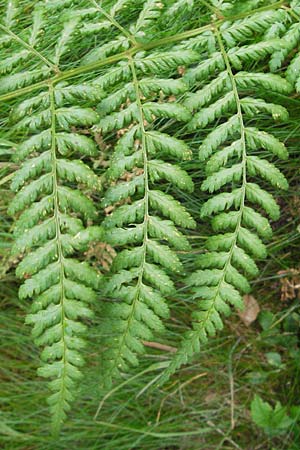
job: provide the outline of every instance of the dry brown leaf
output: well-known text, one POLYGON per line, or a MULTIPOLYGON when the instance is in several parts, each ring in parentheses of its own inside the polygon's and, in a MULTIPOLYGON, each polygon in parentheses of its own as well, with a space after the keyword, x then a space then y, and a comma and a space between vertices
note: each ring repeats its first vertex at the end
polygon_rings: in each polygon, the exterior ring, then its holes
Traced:
POLYGON ((128 128, 124 128, 119 130, 118 130, 116 134, 118 139, 119 139, 130 129, 128 128))
POLYGON ((287 270, 283 270, 276 273, 281 276, 280 280, 281 296, 281 300, 283 303, 296 298, 300 298, 300 269, 289 269, 287 270))
POLYGON ((132 172, 125 172, 120 178, 120 180, 127 181, 127 182, 132 180, 135 177, 143 174, 144 173, 144 169, 136 167, 135 166, 132 170, 132 172))
POLYGON ((122 199, 124 200, 118 202, 113 205, 107 206, 109 207, 104 208, 104 212, 106 216, 110 215, 116 208, 118 206, 120 206, 126 204, 130 204, 131 202, 131 198, 129 197, 125 199, 122 199))
POLYGON ((250 326, 256 319, 260 311, 260 308, 258 303, 256 299, 251 295, 245 295, 243 296, 244 306, 245 304, 244 309, 243 311, 239 311, 238 314, 240 318, 246 326, 250 326))
POLYGON ((103 242, 96 242, 98 243, 93 243, 85 254, 87 260, 91 260, 96 259, 96 260, 102 267, 107 272, 110 268, 116 255, 114 248, 110 246, 110 245, 103 242))
POLYGON ((106 144, 106 143, 103 138, 102 134, 99 132, 95 132, 94 134, 94 138, 96 143, 101 151, 106 151, 107 149, 111 147, 111 145, 106 144))

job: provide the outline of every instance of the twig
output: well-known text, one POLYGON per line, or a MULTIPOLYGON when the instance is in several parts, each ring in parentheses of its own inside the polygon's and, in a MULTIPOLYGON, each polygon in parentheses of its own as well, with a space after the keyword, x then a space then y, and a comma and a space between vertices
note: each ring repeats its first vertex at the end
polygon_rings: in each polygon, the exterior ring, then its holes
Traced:
POLYGON ((174 353, 176 353, 178 348, 167 345, 156 342, 148 341, 142 341, 143 345, 144 345, 147 347, 153 348, 169 352, 174 353))

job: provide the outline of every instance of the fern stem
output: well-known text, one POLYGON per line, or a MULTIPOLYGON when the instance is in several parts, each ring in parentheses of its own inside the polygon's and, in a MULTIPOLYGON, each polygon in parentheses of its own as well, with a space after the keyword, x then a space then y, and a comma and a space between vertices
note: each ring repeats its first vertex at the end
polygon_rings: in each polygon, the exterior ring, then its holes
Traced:
MULTIPOLYGON (((47 86, 51 83, 55 84, 57 83, 85 73, 94 71, 106 65, 114 63, 133 55, 140 51, 153 49, 163 45, 167 45, 193 37, 194 37, 206 31, 211 30, 222 25, 227 20, 233 21, 244 18, 252 14, 283 7, 285 0, 281 0, 276 3, 258 8, 250 12, 242 13, 216 21, 214 25, 210 24, 170 36, 145 44, 136 43, 131 49, 89 64, 64 71, 63 71, 51 78, 14 91, 0 96, 0 102, 6 101, 34 91, 47 86)), ((52 68, 57 71, 56 65, 52 68)))
MULTIPOLYGON (((133 78, 133 82, 136 95, 136 99, 138 108, 139 116, 139 122, 142 135, 141 137, 142 141, 143 161, 144 179, 145 187, 144 202, 145 206, 144 221, 144 227, 143 252, 143 268, 145 263, 146 257, 146 247, 148 236, 149 209, 149 190, 148 167, 148 158, 146 144, 146 133, 144 125, 144 118, 142 105, 141 100, 141 94, 138 81, 133 59, 134 58, 130 57, 129 62, 131 69, 133 78)), ((141 278, 140 282, 141 284, 144 269, 141 269, 141 278)))
POLYGON ((46 58, 38 51, 33 47, 21 38, 8 28, 1 24, 0 25, 0 30, 4 31, 7 35, 8 34, 25 48, 36 56, 41 60, 48 66, 57 74, 59 71, 58 67, 51 62, 46 58))
MULTIPOLYGON (((52 172, 53 176, 53 192, 54 214, 56 232, 55 237, 57 248, 57 258, 60 268, 60 273, 59 280, 61 291, 60 305, 61 313, 61 326, 62 332, 63 354, 62 358, 63 364, 63 372, 61 375, 63 381, 62 386, 59 405, 60 405, 60 411, 63 412, 63 406, 65 386, 64 381, 66 377, 66 354, 67 346, 65 338, 65 314, 64 303, 65 293, 64 282, 65 276, 63 263, 64 259, 61 240, 60 217, 58 193, 57 157, 56 154, 56 117, 55 104, 54 87, 50 84, 49 88, 51 119, 51 154, 53 170, 52 172)), ((54 424, 54 433, 56 434, 59 430, 60 424, 54 424)))

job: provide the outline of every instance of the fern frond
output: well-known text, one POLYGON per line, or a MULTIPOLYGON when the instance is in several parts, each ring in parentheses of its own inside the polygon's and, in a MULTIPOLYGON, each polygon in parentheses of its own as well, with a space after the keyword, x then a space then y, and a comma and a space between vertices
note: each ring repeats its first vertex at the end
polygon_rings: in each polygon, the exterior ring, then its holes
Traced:
MULTIPOLYGON (((191 288, 198 303, 199 311, 193 312, 193 329, 183 338, 181 346, 162 377, 163 382, 195 352, 199 350, 201 344, 223 327, 222 314, 228 315, 230 311, 229 304, 241 310, 243 306, 242 293, 249 293, 250 287, 247 277, 256 275, 258 271, 254 259, 266 258, 266 247, 260 237, 269 238, 271 234, 271 228, 267 219, 262 215, 260 208, 256 211, 249 203, 263 208, 275 220, 279 213, 278 207, 271 195, 263 188, 250 182, 251 178, 262 178, 269 184, 280 189, 288 189, 288 183, 282 173, 270 162, 248 153, 259 148, 268 149, 277 156, 287 158, 287 152, 284 145, 273 136, 247 126, 247 117, 253 117, 262 112, 271 115, 275 119, 287 120, 288 114, 286 109, 255 97, 246 97, 243 91, 260 86, 281 93, 290 93, 292 88, 284 79, 276 75, 273 82, 273 75, 262 73, 234 72, 234 69, 242 69, 242 64, 250 59, 264 58, 277 43, 269 41, 233 48, 236 42, 233 36, 220 28, 215 30, 219 51, 192 70, 192 76, 187 72, 186 79, 196 81, 208 75, 212 69, 217 71, 215 79, 194 94, 190 95, 186 103, 193 111, 198 109, 189 125, 190 130, 204 129, 208 124, 232 114, 230 118, 211 131, 200 146, 199 153, 200 160, 207 162, 207 176, 200 189, 213 193, 222 189, 226 190, 208 199, 201 209, 201 218, 213 216, 212 223, 214 231, 220 233, 209 237, 206 244, 207 253, 199 257, 200 269, 190 276, 187 282, 191 288)), ((256 25, 256 17, 252 17, 254 25, 248 29, 247 20, 234 26, 237 38, 243 33, 245 38, 251 32, 259 31, 264 19, 258 20, 256 25)))
MULTIPOLYGON (((17 103, 10 116, 11 125, 26 138, 16 145, 15 160, 22 163, 12 179, 11 187, 16 193, 8 211, 14 215, 21 212, 15 223, 13 252, 23 257, 16 270, 17 276, 26 280, 20 288, 20 297, 33 299, 32 314, 28 315, 26 321, 34 326, 33 333, 36 343, 44 347, 41 358, 43 364, 38 374, 51 380, 49 386, 53 393, 48 399, 52 413, 53 429, 58 431, 68 411, 80 377, 83 360, 80 353, 84 342, 81 336, 87 327, 80 322, 92 318, 92 310, 87 303, 94 301, 102 279, 101 275, 86 263, 71 258, 87 248, 91 242, 103 238, 102 230, 98 227, 86 227, 86 223, 97 217, 96 209, 90 197, 91 192, 102 188, 99 179, 87 164, 77 159, 66 159, 71 154, 94 155, 98 152, 95 143, 88 137, 72 132, 72 127, 92 126, 98 119, 98 115, 87 103, 101 100, 101 90, 91 84, 68 85, 64 82, 55 86, 50 82, 48 90, 43 90, 37 95, 17 103), (79 106, 84 99, 85 107, 79 106)), ((33 10, 32 28, 27 39, 11 33, 17 49, 12 55, 1 60, 0 70, 4 75, 1 79, 1 92, 8 92, 31 84, 56 73, 62 57, 68 50, 72 36, 79 22, 77 18, 64 22, 57 44, 52 50, 52 56, 46 57, 35 48, 42 38, 41 30, 45 19, 44 8, 40 5, 33 10), (18 71, 20 64, 26 65, 30 60, 33 66, 28 70, 18 71)), ((16 23, 15 3, 10 2, 3 29, 8 32, 16 23)))
POLYGON ((32 326, 35 343, 42 347, 40 375, 50 379, 52 394, 49 399, 54 430, 58 431, 71 405, 82 375, 84 335, 100 290, 107 300, 103 306, 103 381, 107 384, 135 364, 144 349, 143 342, 164 331, 164 322, 169 313, 168 298, 175 291, 173 274, 185 273, 177 251, 186 252, 190 247, 184 229, 196 228, 195 220, 179 201, 181 191, 193 192, 193 180, 180 164, 193 158, 192 149, 200 142, 199 155, 200 165, 206 164, 206 176, 200 188, 209 194, 199 213, 202 220, 211 220, 213 232, 197 262, 197 270, 187 279, 198 307, 193 316, 193 329, 188 332, 164 377, 168 376, 224 325, 222 315, 230 315, 231 307, 242 308, 242 293, 250 292, 249 278, 259 273, 255 260, 266 256, 265 240, 272 236, 270 220, 278 220, 279 208, 266 186, 287 190, 287 181, 273 163, 278 158, 287 159, 285 145, 269 132, 261 130, 255 119, 261 114, 283 122, 289 115, 284 105, 269 102, 270 92, 279 100, 300 88, 300 56, 294 54, 299 42, 299 1, 262 3, 254 12, 240 2, 208 2, 188 0, 123 0, 100 2, 93 0, 54 0, 42 2, 3 0, 0 23, 0 98, 8 117, 2 117, 1 154, 11 158, 18 167, 12 178, 11 187, 15 194, 8 211, 15 216, 13 253, 20 261, 15 273, 23 280, 19 294, 21 299, 32 299, 32 309, 26 320, 32 326), (119 250, 105 281, 99 272, 84 261, 84 253, 94 241, 104 241, 119 250), (288 63, 286 77, 266 71, 269 60, 273 72, 288 63), (98 146, 105 155, 105 161, 88 159, 98 155, 98 146), (103 226, 99 226, 99 208, 104 209, 103 226), (106 190, 99 202, 99 193, 103 184, 106 190), (100 180, 92 167, 103 173, 100 180))
POLYGON ((140 340, 150 338, 154 332, 163 331, 162 319, 166 317, 168 309, 164 299, 175 289, 168 273, 181 271, 181 264, 174 250, 189 247, 186 238, 176 229, 175 224, 184 228, 195 228, 195 221, 173 196, 151 186, 157 181, 163 179, 189 192, 193 190, 192 180, 186 172, 172 163, 152 158, 158 154, 162 157, 186 159, 190 158, 191 152, 185 143, 164 133, 152 130, 156 119, 170 118, 185 122, 191 118, 189 111, 181 104, 163 102, 161 97, 154 101, 158 91, 175 96, 185 91, 187 87, 181 80, 161 78, 161 74, 165 69, 182 63, 182 59, 186 54, 187 59, 194 58, 194 54, 189 52, 176 52, 166 55, 157 55, 145 57, 142 61, 137 57, 128 59, 132 80, 101 102, 104 108, 100 108, 104 115, 95 129, 104 133, 119 131, 123 126, 127 127, 124 134, 117 143, 108 173, 108 179, 116 180, 129 170, 131 174, 129 181, 122 181, 112 186, 107 190, 102 203, 103 207, 114 206, 114 211, 104 219, 103 225, 107 231, 107 240, 111 245, 126 246, 117 256, 113 265, 115 273, 107 284, 106 291, 109 296, 123 301, 114 303, 106 307, 107 325, 106 350, 104 354, 105 381, 110 384, 112 378, 127 370, 129 365, 138 363, 137 355, 144 351, 140 340), (130 102, 124 105, 125 98, 129 98, 130 102), (161 220, 162 215, 172 220, 161 220), (155 78, 156 72, 160 72, 160 78, 155 78), (128 199, 130 204, 120 204, 128 199), (143 77, 143 72, 147 72, 147 78, 143 77), (123 103, 123 109, 119 109, 123 103))

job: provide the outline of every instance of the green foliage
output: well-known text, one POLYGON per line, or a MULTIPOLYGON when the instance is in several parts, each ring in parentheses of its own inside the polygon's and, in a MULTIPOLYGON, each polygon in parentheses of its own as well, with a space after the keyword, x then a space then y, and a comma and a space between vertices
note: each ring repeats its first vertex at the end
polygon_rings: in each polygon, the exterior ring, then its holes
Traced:
MULTIPOLYGON (((90 111, 83 108, 66 107, 62 123, 55 99, 55 87, 50 86, 47 101, 40 104, 35 100, 34 107, 39 112, 26 118, 31 137, 16 149, 16 160, 23 160, 26 147, 26 160, 16 172, 12 181, 12 189, 17 193, 9 208, 11 214, 24 211, 16 221, 14 253, 26 252, 17 269, 17 275, 26 280, 20 289, 20 298, 33 298, 33 313, 27 316, 26 322, 34 325, 33 335, 37 344, 45 347, 41 357, 43 364, 38 374, 51 379, 50 388, 54 393, 48 398, 53 417, 54 430, 58 430, 69 408, 77 382, 81 375, 80 368, 83 362, 79 351, 85 343, 80 336, 86 328, 79 320, 91 319, 92 311, 86 304, 91 302, 94 296, 93 291, 85 289, 99 289, 102 277, 85 263, 80 263, 70 258, 78 250, 86 249, 90 242, 101 238, 101 229, 85 228, 82 220, 93 219, 96 215, 96 211, 91 201, 86 195, 74 189, 73 184, 77 183, 90 189, 100 189, 100 182, 89 166, 78 160, 72 161, 58 157, 57 146, 57 133, 60 129, 69 130, 73 123, 85 125, 90 116, 90 111), (48 121, 36 121, 35 116, 47 113, 48 121), (38 146, 39 156, 34 156, 34 150, 38 146), (27 144, 34 139, 34 145, 27 144), (45 102, 49 109, 44 110, 45 102)), ((77 152, 76 139, 72 151, 77 152)), ((19 128, 24 119, 15 126, 19 128)))
MULTIPOLYGON (((105 218, 103 225, 106 231, 107 242, 115 246, 122 246, 113 266, 115 273, 107 283, 106 292, 109 297, 119 301, 110 303, 105 309, 105 327, 108 331, 108 338, 104 341, 107 349, 104 353, 104 382, 110 384, 112 378, 128 368, 130 364, 137 364, 136 354, 143 351, 142 339, 151 339, 154 333, 163 330, 162 319, 167 317, 168 311, 165 297, 173 293, 174 289, 169 273, 181 271, 181 264, 174 250, 188 248, 187 239, 174 227, 195 228, 195 221, 177 200, 172 195, 166 194, 159 189, 159 181, 163 179, 184 190, 191 192, 193 188, 192 180, 186 172, 173 163, 152 159, 158 154, 171 160, 175 158, 185 159, 190 157, 190 151, 186 144, 164 133, 151 131, 157 118, 169 118, 187 122, 190 118, 189 111, 182 105, 175 103, 147 101, 161 93, 177 96, 188 88, 181 80, 172 79, 154 78, 155 74, 159 69, 163 72, 166 60, 161 56, 161 68, 159 60, 147 70, 154 69, 153 78, 144 78, 139 61, 133 57, 128 60, 132 78, 132 83, 120 87, 100 103, 99 108, 103 115, 99 123, 95 128, 98 132, 107 133, 111 131, 117 132, 125 126, 124 134, 117 143, 107 174, 108 179, 113 180, 113 185, 107 191, 102 202, 103 207, 114 206, 113 212, 105 218), (129 181, 114 182, 129 171, 133 172, 129 181), (128 101, 120 111, 119 108, 128 96, 128 101), (159 223, 168 227, 168 231, 164 232, 159 223), (131 204, 121 204, 129 197, 131 204), (161 216, 171 220, 163 222, 161 216)), ((172 61, 167 62, 175 67, 181 63, 182 52, 172 53, 172 61)), ((186 52, 187 57, 193 58, 193 53, 186 52)))
MULTIPOLYGON (((185 78, 189 84, 202 81, 204 86, 194 94, 189 94, 186 105, 194 111, 193 119, 189 123, 189 130, 194 131, 201 130, 217 120, 224 120, 210 132, 199 147, 199 158, 206 163, 207 178, 202 183, 201 189, 212 194, 221 190, 226 191, 210 197, 202 207, 200 215, 202 219, 213 217, 212 223, 213 231, 219 233, 208 238, 206 246, 207 252, 198 259, 198 270, 188 278, 187 282, 194 293, 194 298, 198 303, 199 311, 193 312, 193 330, 186 334, 178 351, 162 378, 165 379, 195 352, 199 351, 200 343, 205 343, 209 336, 213 336, 224 326, 220 314, 228 315, 230 311, 228 305, 232 305, 239 309, 243 309, 242 294, 249 293, 250 287, 247 277, 259 274, 254 258, 266 258, 266 247, 261 238, 271 237, 270 225, 259 209, 253 209, 261 206, 273 219, 278 218, 278 208, 271 194, 250 180, 263 180, 273 187, 288 190, 287 180, 274 164, 258 156, 250 154, 255 150, 263 148, 285 159, 288 154, 283 144, 267 133, 248 127, 247 121, 261 112, 271 115, 275 120, 286 120, 289 112, 280 105, 274 105, 255 97, 255 89, 251 97, 244 96, 248 90, 262 87, 270 89, 276 93, 291 93, 292 87, 285 79, 273 74, 245 72, 243 64, 253 60, 263 59, 275 43, 270 41, 242 46, 242 41, 248 38, 248 18, 237 25, 233 25, 226 30, 225 39, 220 29, 214 31, 219 50, 197 66, 186 73, 185 78), (207 84, 204 79, 214 72, 214 79, 207 84), (235 48, 234 35, 241 47, 235 48), (235 74, 234 68, 244 70, 235 74)), ((252 28, 257 32, 264 21, 258 14, 257 26, 252 28)))
MULTIPOLYGON (((88 165, 81 160, 67 159, 70 154, 95 154, 96 147, 92 140, 84 136, 72 134, 72 126, 91 126, 99 117, 93 109, 79 106, 78 102, 84 98, 94 101, 100 98, 94 87, 84 84, 57 86, 50 83, 48 89, 44 89, 38 95, 24 100, 13 108, 10 118, 10 124, 16 132, 24 130, 15 150, 14 159, 19 162, 24 161, 14 175, 11 187, 16 194, 9 207, 9 213, 13 215, 21 213, 16 220, 13 253, 24 255, 16 271, 18 277, 26 279, 18 292, 21 299, 32 298, 32 313, 27 316, 26 322, 34 325, 33 334, 36 344, 44 347, 41 357, 43 363, 38 374, 52 380, 49 384, 52 393, 48 400, 53 417, 53 427, 56 432, 65 418, 81 375, 82 358, 80 352, 84 342, 81 336, 87 327, 80 322, 93 318, 92 310, 89 304, 95 301, 95 291, 101 286, 101 275, 85 263, 71 257, 87 248, 90 242, 101 239, 103 233, 99 227, 86 227, 87 220, 93 220, 98 214, 89 196, 101 188, 99 179, 88 165)), ((42 10, 38 9, 34 11, 31 35, 25 47, 32 49, 22 50, 23 39, 17 40, 18 45, 14 56, 2 60, 2 72, 6 72, 1 92, 11 91, 35 80, 34 72, 27 71, 26 80, 24 73, 10 73, 28 58, 41 58, 34 48, 39 32, 38 27, 42 25, 42 10)), ((77 24, 75 20, 63 25, 62 33, 54 50, 52 61, 58 66, 61 56, 68 50, 68 43, 77 24)), ((44 64, 42 59, 36 66, 44 64)))
POLYGON ((4 104, 3 131, 0 142, 1 155, 11 156, 17 167, 10 186, 15 194, 8 211, 15 218, 13 254, 21 258, 15 274, 24 280, 20 288, 20 299, 32 298, 32 310, 25 321, 33 326, 34 339, 42 348, 40 375, 51 379, 49 386, 53 393, 49 398, 55 432, 59 430, 80 383, 83 361, 81 354, 86 327, 93 317, 93 305, 100 295, 106 299, 102 306, 103 383, 109 386, 113 379, 138 363, 138 355, 144 351, 143 341, 150 340, 163 331, 169 312, 169 297, 175 294, 174 275, 183 275, 184 269, 177 253, 190 251, 187 229, 196 229, 196 221, 181 201, 185 195, 192 196, 194 185, 191 175, 181 164, 194 158, 192 150, 199 146, 199 154, 192 166, 205 167, 206 173, 200 189, 208 196, 200 211, 200 220, 210 221, 213 230, 196 262, 197 270, 186 281, 197 305, 192 318, 193 324, 163 376, 167 378, 224 325, 222 315, 229 316, 232 306, 242 309, 242 295, 250 290, 249 278, 258 275, 256 259, 266 258, 266 241, 272 234, 270 221, 279 219, 279 206, 268 188, 288 189, 288 182, 276 166, 278 159, 287 159, 288 153, 284 144, 261 124, 264 120, 287 121, 289 112, 279 101, 299 89, 300 57, 291 55, 299 42, 299 25, 294 21, 300 7, 295 0, 283 8, 280 3, 262 2, 262 8, 255 8, 252 1, 239 8, 238 2, 158 1, 121 0, 114 2, 78 1, 0 2, 3 13, 0 19, 0 101, 4 104), (84 259, 84 253, 96 240, 116 247, 118 254, 106 279, 84 259), (103 145, 110 150, 110 160, 100 179, 94 168, 103 145), (273 72, 285 65, 287 73, 269 73, 267 63, 273 72), (102 185, 105 190, 99 202, 102 185))
POLYGON ((277 402, 274 408, 257 395, 255 395, 251 403, 251 415, 252 419, 258 427, 262 428, 265 433, 270 436, 276 436, 286 432, 293 424, 294 420, 288 416, 286 407, 282 406, 280 402, 277 402))

